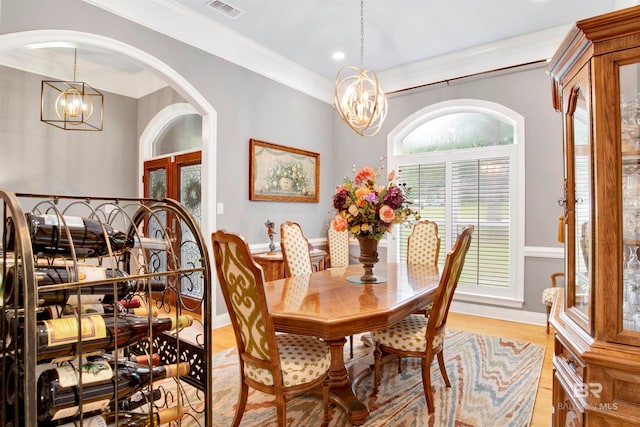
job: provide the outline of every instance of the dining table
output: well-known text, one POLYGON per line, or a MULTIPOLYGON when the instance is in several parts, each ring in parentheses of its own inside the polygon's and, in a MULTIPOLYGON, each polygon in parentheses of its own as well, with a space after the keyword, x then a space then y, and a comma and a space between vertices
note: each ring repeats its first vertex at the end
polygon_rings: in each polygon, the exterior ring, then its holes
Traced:
POLYGON ((353 365, 348 368, 345 363, 344 348, 346 337, 388 327, 417 311, 425 308, 433 301, 440 277, 438 267, 430 265, 409 265, 402 263, 381 263, 376 264, 375 274, 378 281, 371 283, 362 283, 360 277, 364 273, 362 265, 354 264, 344 267, 331 268, 309 274, 265 282, 268 303, 276 331, 317 337, 329 344, 331 353, 330 378, 331 399, 346 411, 350 422, 354 425, 363 425, 370 414, 366 404, 359 400, 355 392, 356 378, 360 378, 353 365))

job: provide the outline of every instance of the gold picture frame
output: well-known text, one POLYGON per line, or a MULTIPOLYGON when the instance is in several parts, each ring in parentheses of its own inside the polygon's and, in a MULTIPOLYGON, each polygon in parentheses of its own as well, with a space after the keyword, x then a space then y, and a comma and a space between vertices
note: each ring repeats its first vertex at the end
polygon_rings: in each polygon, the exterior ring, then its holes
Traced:
POLYGON ((257 140, 250 138, 249 193, 249 200, 261 201, 308 202, 319 203, 320 154, 317 153, 257 140))

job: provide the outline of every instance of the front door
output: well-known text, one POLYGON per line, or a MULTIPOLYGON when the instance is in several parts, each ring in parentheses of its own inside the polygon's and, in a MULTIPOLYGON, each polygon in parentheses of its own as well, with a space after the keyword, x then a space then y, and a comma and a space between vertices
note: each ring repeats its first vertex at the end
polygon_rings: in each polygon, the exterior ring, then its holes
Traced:
MULTIPOLYGON (((201 151, 154 159, 144 163, 144 198, 169 198, 180 202, 193 217, 197 224, 201 225, 201 151)), ((156 234, 163 235, 166 229, 172 239, 173 249, 181 269, 200 266, 200 253, 189 243, 194 241, 189 228, 183 225, 176 224, 177 218, 167 217, 164 211, 162 216, 156 217, 154 221, 147 224, 149 236, 156 234)), ((201 274, 199 273, 187 274, 175 279, 169 278, 168 288, 175 291, 165 292, 163 303, 177 304, 176 297, 179 297, 182 308, 199 313, 203 295, 201 274)), ((176 267, 166 254, 158 253, 152 260, 160 267, 169 270, 176 267)))

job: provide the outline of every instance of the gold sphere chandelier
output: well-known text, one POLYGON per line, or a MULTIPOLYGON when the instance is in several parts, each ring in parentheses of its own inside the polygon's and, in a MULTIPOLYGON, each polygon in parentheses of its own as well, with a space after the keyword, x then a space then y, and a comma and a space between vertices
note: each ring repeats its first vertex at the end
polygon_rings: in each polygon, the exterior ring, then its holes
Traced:
POLYGON ((360 61, 360 67, 350 66, 345 66, 340 69, 336 77, 334 95, 334 103, 341 118, 357 133, 363 136, 372 136, 377 134, 380 130, 387 113, 387 104, 385 95, 379 84, 376 73, 372 70, 364 69, 363 63, 364 51, 364 0, 360 1, 360 9, 361 38, 360 61))
POLYGON ((77 49, 74 49, 73 81, 42 81, 41 92, 41 121, 64 130, 102 131, 103 126, 103 94, 96 90, 86 83, 76 81, 77 59, 77 49))

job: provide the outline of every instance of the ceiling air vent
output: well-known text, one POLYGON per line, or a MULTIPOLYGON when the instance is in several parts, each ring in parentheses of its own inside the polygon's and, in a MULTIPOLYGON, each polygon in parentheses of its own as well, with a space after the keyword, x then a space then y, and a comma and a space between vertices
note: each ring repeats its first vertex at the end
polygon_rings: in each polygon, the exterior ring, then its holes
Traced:
POLYGON ((218 0, 211 0, 206 4, 221 13, 233 19, 237 18, 245 13, 244 11, 226 2, 218 0))

